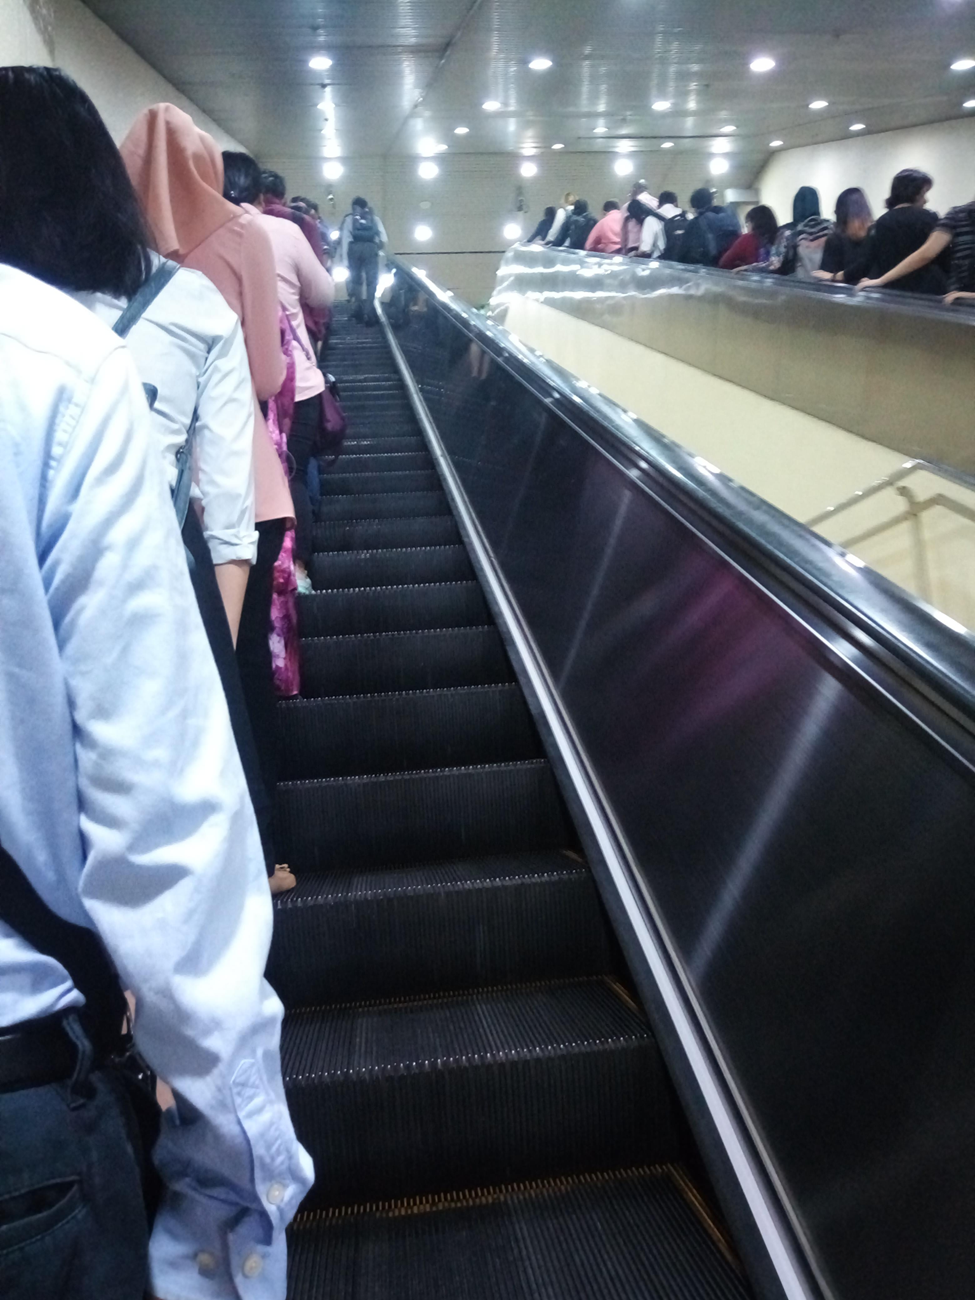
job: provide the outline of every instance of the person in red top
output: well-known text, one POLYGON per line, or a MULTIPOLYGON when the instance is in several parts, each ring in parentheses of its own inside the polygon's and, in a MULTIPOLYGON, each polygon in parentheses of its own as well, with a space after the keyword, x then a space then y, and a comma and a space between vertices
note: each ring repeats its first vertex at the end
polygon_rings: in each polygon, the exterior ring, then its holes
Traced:
POLYGON ((720 269, 735 270, 768 262, 778 231, 778 224, 774 212, 766 205, 759 205, 746 213, 746 231, 731 245, 718 262, 720 269))
POLYGON ((590 233, 585 244, 586 251, 616 254, 621 253, 622 239, 623 213, 618 202, 610 200, 603 204, 603 216, 590 233))

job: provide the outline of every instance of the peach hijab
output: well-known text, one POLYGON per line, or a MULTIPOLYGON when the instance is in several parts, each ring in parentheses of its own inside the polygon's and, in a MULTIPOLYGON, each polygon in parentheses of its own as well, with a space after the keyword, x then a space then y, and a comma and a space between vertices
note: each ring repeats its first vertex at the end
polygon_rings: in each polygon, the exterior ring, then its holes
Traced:
POLYGON ((218 229, 240 215, 239 209, 223 198, 224 168, 221 154, 213 138, 198 128, 189 115, 171 104, 160 103, 142 112, 136 119, 119 149, 148 223, 155 251, 179 262, 218 229))

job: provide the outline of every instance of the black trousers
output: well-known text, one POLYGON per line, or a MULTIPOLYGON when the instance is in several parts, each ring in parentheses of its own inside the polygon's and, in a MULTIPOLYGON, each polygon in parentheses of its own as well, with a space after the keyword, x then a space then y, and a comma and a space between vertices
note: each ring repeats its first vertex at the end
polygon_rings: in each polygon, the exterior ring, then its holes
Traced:
POLYGON ((368 315, 374 311, 374 302, 378 280, 379 256, 379 247, 373 242, 349 242, 348 253, 350 296, 356 300, 358 311, 364 307, 368 315))
POLYGON ((307 565, 312 553, 313 516, 307 481, 309 463, 320 438, 322 415, 322 400, 320 394, 295 403, 293 421, 288 440, 288 451, 296 466, 290 484, 296 519, 294 556, 296 561, 307 565))
POLYGON ((256 526, 259 536, 257 556, 249 577, 237 640, 236 655, 240 678, 264 787, 271 805, 273 838, 273 807, 278 771, 277 704, 269 639, 274 567, 280 553, 286 531, 284 519, 260 521, 256 526))
MULTIPOLYGON (((249 712, 243 690, 232 638, 209 551, 198 516, 191 505, 183 529, 183 541, 189 557, 190 574, 200 612, 227 702, 234 736, 256 817, 268 874, 273 873, 275 858, 272 831, 272 803, 262 775, 249 712)), ((265 638, 270 620, 270 599, 268 599, 268 617, 265 624, 265 638)))
POLYGON ((129 1101, 113 1073, 80 1066, 73 1081, 0 1093, 0 1296, 7 1300, 143 1300, 148 1279, 148 1227, 142 1193, 135 1121, 129 1101))

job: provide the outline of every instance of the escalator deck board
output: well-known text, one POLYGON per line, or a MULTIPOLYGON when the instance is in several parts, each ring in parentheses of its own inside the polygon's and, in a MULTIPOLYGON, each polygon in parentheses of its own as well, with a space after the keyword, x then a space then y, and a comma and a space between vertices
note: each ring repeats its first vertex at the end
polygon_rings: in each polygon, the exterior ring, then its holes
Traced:
POLYGON ((750 1291, 728 1258, 719 1235, 703 1216, 678 1174, 666 1166, 516 1185, 460 1195, 300 1216, 290 1233, 289 1300, 506 1300, 747 1300, 750 1291))

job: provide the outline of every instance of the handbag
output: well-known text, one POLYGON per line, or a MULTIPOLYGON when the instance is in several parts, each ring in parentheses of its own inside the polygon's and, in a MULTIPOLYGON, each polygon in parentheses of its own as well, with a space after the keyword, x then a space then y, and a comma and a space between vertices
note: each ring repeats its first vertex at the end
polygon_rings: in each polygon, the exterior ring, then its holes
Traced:
MULTIPOLYGON (((347 419, 340 402, 338 384, 333 375, 325 374, 325 386, 321 394, 321 415, 318 438, 312 455, 325 455, 331 458, 333 464, 341 452, 347 430, 347 419)), ((288 322, 292 337, 301 349, 306 358, 314 365, 315 361, 295 329, 289 317, 288 322)))

